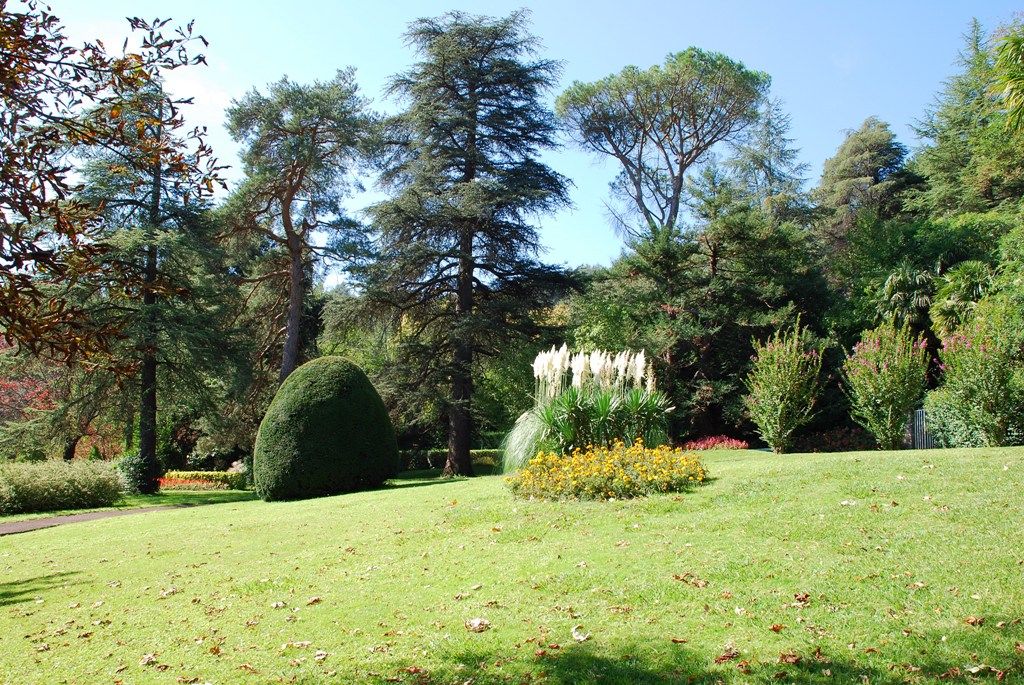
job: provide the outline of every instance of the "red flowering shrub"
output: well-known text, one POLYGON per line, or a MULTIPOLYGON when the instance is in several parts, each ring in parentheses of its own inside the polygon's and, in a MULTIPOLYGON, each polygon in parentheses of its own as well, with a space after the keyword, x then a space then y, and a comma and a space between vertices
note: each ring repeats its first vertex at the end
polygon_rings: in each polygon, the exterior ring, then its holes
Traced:
POLYGON ((684 451, 709 450, 744 450, 749 449, 749 443, 743 440, 738 439, 723 435, 710 436, 688 441, 683 446, 684 451))

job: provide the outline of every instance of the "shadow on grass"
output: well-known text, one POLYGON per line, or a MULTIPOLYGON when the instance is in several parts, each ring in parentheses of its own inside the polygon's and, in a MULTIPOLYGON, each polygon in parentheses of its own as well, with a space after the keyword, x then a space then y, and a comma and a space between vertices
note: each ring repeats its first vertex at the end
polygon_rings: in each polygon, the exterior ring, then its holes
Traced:
POLYGON ((6 606, 31 601, 38 593, 58 587, 82 584, 78 582, 67 582, 72 577, 78 575, 78 572, 61 572, 22 580, 0 583, 0 606, 6 606))
MULTIPOLYGON (((767 661, 746 662, 743 653, 718 665, 711 654, 700 654, 680 646, 652 651, 652 645, 635 644, 627 645, 570 644, 558 650, 547 649, 543 655, 532 657, 532 663, 522 661, 523 653, 466 652, 450 655, 443 667, 426 671, 410 665, 395 667, 393 675, 381 674, 385 682, 422 683, 472 683, 476 685, 492 685, 514 683, 543 683, 547 685, 606 684, 638 684, 661 685, 681 683, 699 685, 726 683, 760 684, 795 683, 815 685, 833 685, 849 683, 869 683, 873 685, 899 685, 922 682, 1017 682, 1024 671, 1024 659, 1015 649, 1013 640, 1004 640, 997 646, 990 636, 975 633, 960 652, 939 657, 928 654, 929 649, 914 650, 916 660, 910 664, 895 654, 891 664, 880 654, 867 654, 860 650, 827 652, 809 648, 767 661)), ((939 635, 921 636, 922 643, 934 644, 939 635)), ((524 644, 521 649, 535 650, 533 645, 524 644)))
MULTIPOLYGON (((423 469, 400 472, 395 478, 391 479, 385 487, 386 489, 417 487, 429 485, 442 484, 469 480, 465 476, 442 477, 442 468, 435 469, 423 469)), ((501 471, 499 467, 486 464, 474 464, 474 476, 481 476, 500 475, 501 471)))
POLYGON ((134 506, 194 506, 248 501, 258 499, 254 491, 230 490, 184 491, 165 490, 155 495, 133 495, 125 498, 121 508, 130 508, 134 506))

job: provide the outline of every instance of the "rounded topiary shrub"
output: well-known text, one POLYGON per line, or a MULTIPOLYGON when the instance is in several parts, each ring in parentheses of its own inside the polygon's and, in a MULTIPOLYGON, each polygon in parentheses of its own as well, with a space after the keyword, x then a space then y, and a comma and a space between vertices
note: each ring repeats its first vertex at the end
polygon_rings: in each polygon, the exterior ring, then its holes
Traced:
POLYGON ((397 473, 399 458, 395 433, 383 402, 365 374, 358 366, 340 357, 328 356, 304 364, 290 374, 275 395, 260 426, 255 445, 253 464, 254 485, 258 494, 266 500, 298 499, 338 494, 379 486, 397 473))

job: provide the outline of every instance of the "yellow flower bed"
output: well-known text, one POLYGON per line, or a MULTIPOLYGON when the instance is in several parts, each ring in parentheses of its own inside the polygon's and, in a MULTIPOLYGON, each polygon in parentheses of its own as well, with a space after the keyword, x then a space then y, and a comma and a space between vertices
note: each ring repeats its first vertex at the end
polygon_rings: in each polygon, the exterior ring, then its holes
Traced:
POLYGON ((628 448, 619 440, 610 447, 592 447, 565 455, 541 452, 520 471, 506 479, 514 494, 526 498, 559 499, 624 499, 662 492, 677 492, 686 490, 702 483, 706 478, 706 472, 697 454, 666 446, 647 448, 639 441, 628 448))

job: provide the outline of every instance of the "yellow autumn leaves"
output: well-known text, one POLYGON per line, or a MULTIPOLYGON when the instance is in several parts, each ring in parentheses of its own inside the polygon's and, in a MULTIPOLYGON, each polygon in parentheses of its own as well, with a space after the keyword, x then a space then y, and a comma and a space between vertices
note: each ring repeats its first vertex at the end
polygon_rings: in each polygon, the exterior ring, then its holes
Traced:
POLYGON ((584 451, 578 449, 567 455, 541 452, 520 471, 506 479, 514 494, 526 498, 555 499, 623 499, 661 492, 676 492, 686 490, 702 483, 706 478, 706 472, 697 454, 665 445, 648 449, 640 440, 628 447, 620 440, 608 447, 590 447, 584 451))

